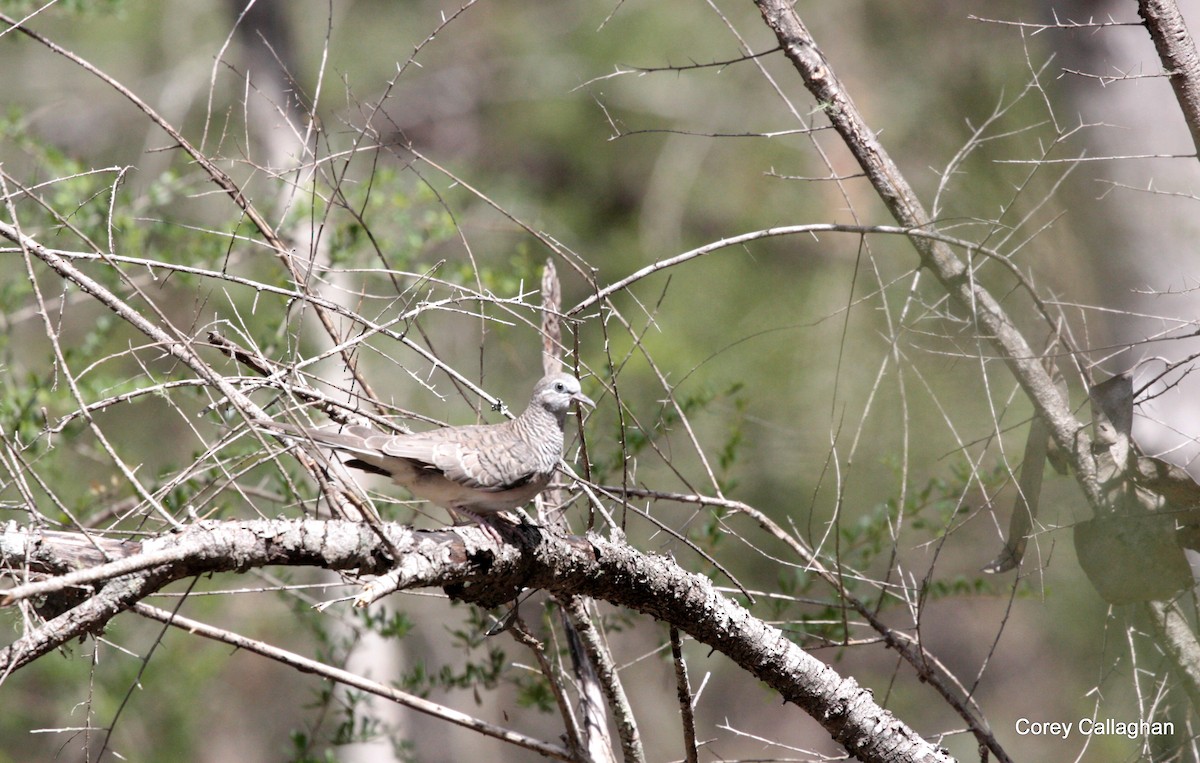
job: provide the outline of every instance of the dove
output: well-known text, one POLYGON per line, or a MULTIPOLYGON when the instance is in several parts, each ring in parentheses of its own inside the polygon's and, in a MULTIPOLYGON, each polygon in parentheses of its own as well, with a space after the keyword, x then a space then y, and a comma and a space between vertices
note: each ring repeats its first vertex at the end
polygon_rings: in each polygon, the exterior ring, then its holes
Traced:
POLYGON ((527 408, 517 417, 499 424, 451 426, 420 433, 393 435, 356 425, 307 428, 266 420, 252 421, 256 427, 311 442, 351 456, 344 465, 373 474, 387 476, 415 496, 480 523, 493 538, 500 539, 491 519, 495 514, 525 505, 547 486, 563 454, 565 416, 573 403, 594 407, 594 402, 582 392, 579 380, 568 373, 552 373, 537 381, 527 408))

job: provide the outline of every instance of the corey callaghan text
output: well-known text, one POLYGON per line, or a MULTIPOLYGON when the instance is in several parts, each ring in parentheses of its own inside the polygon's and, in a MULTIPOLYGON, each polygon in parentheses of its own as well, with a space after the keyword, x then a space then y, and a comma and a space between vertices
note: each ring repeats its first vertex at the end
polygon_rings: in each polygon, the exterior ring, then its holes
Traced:
POLYGON ((1173 721, 1121 721, 1113 719, 1102 719, 1082 718, 1074 722, 1056 721, 1035 721, 1025 718, 1016 720, 1015 729, 1018 735, 1045 736, 1067 739, 1074 733, 1085 735, 1108 736, 1125 736, 1132 739, 1148 736, 1172 735, 1175 731, 1173 721))

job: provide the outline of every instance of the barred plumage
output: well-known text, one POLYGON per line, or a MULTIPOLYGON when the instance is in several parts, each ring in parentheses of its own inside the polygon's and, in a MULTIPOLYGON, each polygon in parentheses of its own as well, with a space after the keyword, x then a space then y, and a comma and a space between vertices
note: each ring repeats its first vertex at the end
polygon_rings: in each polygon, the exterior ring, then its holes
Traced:
POLYGON ((480 521, 485 516, 524 505, 546 487, 563 453, 565 417, 573 401, 592 407, 593 401, 582 393, 579 380, 569 374, 557 373, 546 376, 536 384, 529 405, 517 418, 500 424, 450 427, 408 435, 389 435, 361 426, 304 428, 268 421, 254 421, 255 426, 316 443, 353 456, 346 464, 368 472, 385 475, 417 497, 480 521))

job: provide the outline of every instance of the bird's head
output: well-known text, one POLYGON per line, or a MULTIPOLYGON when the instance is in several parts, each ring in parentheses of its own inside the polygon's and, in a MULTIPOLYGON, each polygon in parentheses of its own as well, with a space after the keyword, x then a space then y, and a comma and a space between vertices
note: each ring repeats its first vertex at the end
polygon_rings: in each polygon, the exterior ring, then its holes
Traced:
POLYGON ((578 379, 567 373, 555 373, 546 376, 537 383, 534 390, 530 405, 541 407, 559 417, 569 409, 573 401, 593 408, 595 403, 581 391, 581 385, 578 379))

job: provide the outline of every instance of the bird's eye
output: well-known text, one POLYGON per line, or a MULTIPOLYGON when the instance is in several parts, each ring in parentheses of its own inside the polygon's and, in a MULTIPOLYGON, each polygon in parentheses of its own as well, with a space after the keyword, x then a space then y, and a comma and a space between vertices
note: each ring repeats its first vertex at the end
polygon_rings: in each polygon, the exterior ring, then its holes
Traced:
POLYGON ((561 382, 555 382, 554 387, 555 391, 560 392, 565 391, 565 385, 561 382))

